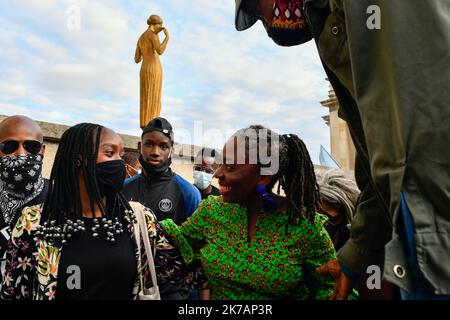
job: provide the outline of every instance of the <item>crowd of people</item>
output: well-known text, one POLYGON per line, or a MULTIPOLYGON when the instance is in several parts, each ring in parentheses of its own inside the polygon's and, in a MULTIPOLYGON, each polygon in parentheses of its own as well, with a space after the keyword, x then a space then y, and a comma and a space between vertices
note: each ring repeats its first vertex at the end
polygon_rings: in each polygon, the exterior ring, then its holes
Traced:
MULTIPOLYGON (((41 177, 45 147, 42 130, 36 122, 24 116, 11 116, 0 122, 0 187, 2 276, 0 294, 1 299, 136 299, 143 287, 153 286, 142 234, 138 238, 133 230, 137 227, 137 216, 142 210, 146 219, 161 299, 180 300, 216 299, 326 299, 334 292, 333 276, 319 274, 314 270, 335 258, 335 245, 348 238, 348 231, 342 231, 350 222, 358 191, 343 180, 340 185, 333 182, 343 178, 338 174, 326 173, 327 178, 317 180, 309 154, 302 140, 294 134, 281 135, 261 126, 253 126, 237 131, 227 142, 222 151, 203 147, 195 157, 193 168, 193 185, 171 170, 174 139, 173 127, 166 119, 159 117, 152 120, 143 128, 138 154, 126 154, 120 136, 112 130, 97 124, 82 123, 69 128, 61 137, 49 179, 41 177), (271 161, 279 167, 271 173, 262 170, 272 166, 260 154, 273 154, 271 161), (78 285, 72 281, 74 266, 82 270, 78 285), (213 185, 213 179, 217 179, 220 190, 213 185)), ((358 298, 355 291, 350 297, 358 298)))

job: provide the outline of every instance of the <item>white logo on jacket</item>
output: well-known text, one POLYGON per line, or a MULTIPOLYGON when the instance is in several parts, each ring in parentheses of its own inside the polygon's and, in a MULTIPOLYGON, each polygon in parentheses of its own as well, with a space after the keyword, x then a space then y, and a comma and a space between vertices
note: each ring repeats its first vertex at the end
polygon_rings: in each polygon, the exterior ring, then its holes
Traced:
POLYGON ((166 199, 162 199, 159 203, 158 206, 160 210, 160 211, 164 212, 168 212, 172 210, 173 205, 172 201, 170 199, 164 198, 166 199))

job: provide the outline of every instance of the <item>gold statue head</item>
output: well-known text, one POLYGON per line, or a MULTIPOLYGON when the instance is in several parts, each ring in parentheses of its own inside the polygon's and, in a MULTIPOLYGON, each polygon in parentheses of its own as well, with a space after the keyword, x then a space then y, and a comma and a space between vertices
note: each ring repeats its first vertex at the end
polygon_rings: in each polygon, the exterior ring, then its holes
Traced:
POLYGON ((161 17, 157 15, 151 15, 147 20, 147 24, 151 26, 152 25, 156 25, 160 24, 161 26, 163 23, 163 21, 161 17))
POLYGON ((147 20, 147 24, 148 24, 151 30, 153 30, 153 32, 158 33, 162 31, 163 30, 162 25, 163 25, 163 21, 161 17, 157 15, 151 15, 147 20))

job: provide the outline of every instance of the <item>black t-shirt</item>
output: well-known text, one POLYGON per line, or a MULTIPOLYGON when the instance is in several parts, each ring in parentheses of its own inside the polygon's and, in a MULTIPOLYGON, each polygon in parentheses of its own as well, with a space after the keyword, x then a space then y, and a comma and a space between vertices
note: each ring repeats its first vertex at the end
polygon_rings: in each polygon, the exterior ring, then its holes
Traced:
POLYGON ((86 228, 86 232, 79 234, 75 234, 61 252, 61 259, 58 270, 58 279, 56 295, 56 299, 67 300, 131 300, 134 283, 136 279, 137 265, 135 253, 132 241, 128 232, 124 231, 121 235, 117 236, 114 244, 107 242, 104 237, 93 238, 91 229, 93 226, 93 220, 88 218, 83 218, 86 228), (80 289, 74 288, 77 284, 75 277, 78 270, 80 275, 80 289))
POLYGON ((221 194, 219 189, 214 186, 211 186, 212 188, 210 193, 203 195, 203 193, 201 193, 202 199, 203 200, 210 196, 220 196, 221 194))

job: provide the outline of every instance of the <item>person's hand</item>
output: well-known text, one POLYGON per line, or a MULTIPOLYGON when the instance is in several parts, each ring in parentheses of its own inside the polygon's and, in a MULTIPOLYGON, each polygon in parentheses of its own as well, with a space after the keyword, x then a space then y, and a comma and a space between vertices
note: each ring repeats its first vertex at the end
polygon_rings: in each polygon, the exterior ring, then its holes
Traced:
MULTIPOLYGON (((210 300, 210 291, 209 282, 207 281, 202 284, 202 287, 200 291, 200 300, 210 300)), ((202 267, 204 271, 203 263, 202 261, 202 267)))
POLYGON ((316 272, 323 275, 327 274, 331 274, 335 280, 334 293, 330 296, 330 300, 345 300, 348 296, 352 290, 351 280, 342 272, 340 264, 338 260, 334 260, 328 262, 324 265, 320 267, 316 268, 316 272))
POLYGON ((202 300, 208 300, 212 299, 210 298, 211 292, 210 294, 210 289, 202 289, 201 291, 200 289, 199 299, 202 300))
POLYGON ((167 29, 163 27, 161 30, 163 31, 166 37, 169 35, 169 34, 167 29))

